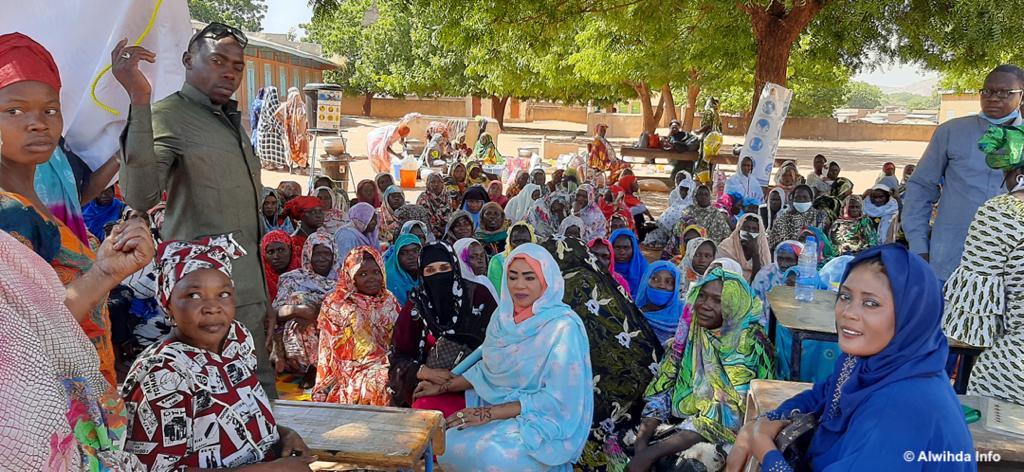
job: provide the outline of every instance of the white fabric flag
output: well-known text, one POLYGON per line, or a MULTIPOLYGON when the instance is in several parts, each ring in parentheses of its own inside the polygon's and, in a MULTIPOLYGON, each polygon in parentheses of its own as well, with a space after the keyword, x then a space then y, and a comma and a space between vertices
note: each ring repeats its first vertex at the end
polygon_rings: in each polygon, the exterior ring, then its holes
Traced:
POLYGON ((180 89, 184 79, 184 69, 181 58, 192 32, 186 0, 48 0, 42 1, 0 0, 0 32, 21 32, 46 47, 53 56, 59 68, 62 84, 61 99, 65 138, 72 149, 94 169, 108 160, 119 148, 119 137, 126 123, 130 102, 128 96, 109 70, 111 59, 110 54, 117 42, 126 37, 130 45, 138 44, 157 54, 156 64, 142 62, 141 68, 153 87, 153 100, 157 101, 180 89))
POLYGON ((749 156, 753 158, 754 164, 752 175, 763 185, 768 185, 781 135, 782 128, 786 118, 793 95, 792 91, 773 83, 766 83, 763 89, 746 136, 741 156, 749 156))

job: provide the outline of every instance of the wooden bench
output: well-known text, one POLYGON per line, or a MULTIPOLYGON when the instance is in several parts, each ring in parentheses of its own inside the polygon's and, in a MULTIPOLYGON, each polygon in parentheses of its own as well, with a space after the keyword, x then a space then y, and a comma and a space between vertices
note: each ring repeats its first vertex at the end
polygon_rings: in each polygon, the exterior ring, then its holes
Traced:
MULTIPOLYGON (((665 161, 669 164, 679 161, 696 162, 699 158, 699 154, 695 151, 681 152, 656 148, 641 148, 633 146, 620 146, 620 156, 625 162, 644 164, 653 158, 656 163, 659 159, 665 161)), ((737 158, 733 156, 730 149, 727 153, 721 153, 711 158, 711 164, 736 164, 737 158)))
MULTIPOLYGON (((997 454, 1000 460, 987 462, 978 461, 979 470, 994 471, 1024 470, 1024 442, 1013 436, 988 430, 983 425, 985 421, 978 421, 968 425, 974 444, 975 450, 980 454, 997 454)), ((744 414, 744 423, 751 421, 763 412, 773 410, 786 400, 813 387, 811 383, 756 379, 751 381, 746 400, 746 410, 744 414)), ((968 395, 958 395, 961 404, 981 410, 983 397, 968 395)), ((757 460, 753 458, 747 464, 746 471, 758 471, 757 460)))
POLYGON ((430 472, 434 469, 433 456, 443 454, 445 450, 445 436, 442 413, 438 411, 278 400, 273 403, 273 411, 278 424, 294 429, 304 440, 318 459, 313 470, 352 470, 356 468, 385 471, 422 471, 430 472))
MULTIPOLYGON (((665 161, 669 164, 679 161, 695 162, 700 158, 696 151, 681 152, 656 148, 641 148, 633 146, 620 146, 620 158, 631 163, 645 164, 653 158, 657 164, 659 159, 665 161)), ((712 157, 710 162, 715 165, 727 164, 735 166, 738 162, 738 157, 732 154, 732 148, 727 149, 723 147, 718 155, 712 157)), ((774 163, 776 168, 781 167, 782 164, 793 159, 775 158, 774 163)))

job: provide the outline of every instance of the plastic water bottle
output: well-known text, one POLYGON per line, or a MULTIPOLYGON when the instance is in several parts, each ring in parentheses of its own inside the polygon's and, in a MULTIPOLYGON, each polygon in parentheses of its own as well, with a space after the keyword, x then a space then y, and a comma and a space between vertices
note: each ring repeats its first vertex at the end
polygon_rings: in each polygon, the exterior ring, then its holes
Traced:
POLYGON ((817 276, 818 246, 816 240, 813 236, 808 236, 802 250, 798 260, 798 275, 794 292, 796 300, 802 302, 813 302, 817 285, 817 276))

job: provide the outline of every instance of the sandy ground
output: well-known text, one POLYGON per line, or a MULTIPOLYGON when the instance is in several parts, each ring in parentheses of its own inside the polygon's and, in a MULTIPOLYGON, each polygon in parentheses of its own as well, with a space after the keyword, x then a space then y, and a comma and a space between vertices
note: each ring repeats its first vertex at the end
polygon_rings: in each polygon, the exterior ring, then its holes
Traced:
MULTIPOLYGON (((820 153, 838 162, 843 169, 841 175, 853 180, 857 192, 865 190, 874 184, 884 162, 890 161, 895 162, 899 178, 904 165, 916 163, 925 150, 927 143, 906 141, 824 141, 783 139, 780 144, 778 156, 796 161, 803 175, 811 172, 811 161, 814 155, 820 153)), ((562 141, 573 139, 566 134, 586 132, 586 125, 574 123, 546 121, 529 123, 508 123, 514 128, 499 135, 497 142, 499 151, 505 155, 515 155, 519 147, 533 146, 537 148, 545 137, 544 130, 551 130, 552 138, 562 141)), ((358 159, 351 165, 356 182, 363 179, 373 178, 375 174, 366 158, 366 135, 375 127, 391 124, 391 120, 378 120, 360 117, 346 117, 342 123, 348 146, 348 152, 358 159)), ((306 192, 308 185, 308 177, 264 170, 261 175, 265 186, 276 187, 281 181, 290 180, 298 181, 306 192)), ((408 202, 414 200, 422 190, 422 180, 415 189, 405 191, 408 202)), ((663 207, 663 196, 652 195, 651 205, 656 212, 663 207)), ((743 137, 726 136, 725 144, 742 144, 743 137)), ((574 139, 581 147, 585 147, 590 138, 583 137, 574 139)), ((651 174, 658 170, 648 169, 637 174, 651 174)), ((626 144, 627 140, 615 140, 614 145, 626 144)))

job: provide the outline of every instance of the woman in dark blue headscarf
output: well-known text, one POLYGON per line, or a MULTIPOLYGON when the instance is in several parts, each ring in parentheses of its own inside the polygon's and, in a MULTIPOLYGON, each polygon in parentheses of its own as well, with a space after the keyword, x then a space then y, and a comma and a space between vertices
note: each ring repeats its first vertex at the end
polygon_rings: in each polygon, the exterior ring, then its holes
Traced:
POLYGON ((649 264, 642 253, 636 233, 629 229, 623 228, 612 232, 609 239, 613 246, 615 255, 614 259, 615 271, 627 280, 631 294, 638 294, 638 289, 649 264), (625 239, 629 241, 630 250, 625 248, 625 239))
POLYGON ((760 460, 763 471, 787 471, 792 469, 774 445, 774 438, 794 410, 815 414, 819 421, 810 444, 802 459, 814 470, 854 471, 861 470, 976 470, 973 441, 964 419, 960 405, 944 369, 948 353, 947 340, 941 329, 943 302, 941 287, 929 265, 922 259, 895 243, 862 251, 848 264, 836 303, 836 321, 840 332, 839 343, 843 353, 837 361, 834 372, 827 380, 792 398, 743 428, 730 455, 727 470, 738 470, 751 454, 760 460), (962 461, 927 462, 917 460, 920 454, 961 453, 962 461))

